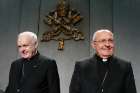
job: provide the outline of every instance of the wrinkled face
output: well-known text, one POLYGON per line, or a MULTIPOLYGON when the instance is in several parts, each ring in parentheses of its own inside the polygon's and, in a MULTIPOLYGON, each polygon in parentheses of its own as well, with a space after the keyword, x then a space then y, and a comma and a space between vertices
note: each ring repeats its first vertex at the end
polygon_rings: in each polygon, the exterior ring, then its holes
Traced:
POLYGON ((20 36, 19 38, 18 36, 17 44, 19 52, 19 54, 20 54, 22 58, 28 59, 32 57, 36 52, 37 47, 35 42, 33 42, 32 38, 28 36, 20 36))
POLYGON ((92 43, 92 47, 96 50, 97 55, 98 55, 102 58, 107 58, 111 56, 112 54, 113 56, 114 48, 114 41, 112 32, 108 32, 105 31, 101 32, 97 32, 96 35, 95 39, 92 43))

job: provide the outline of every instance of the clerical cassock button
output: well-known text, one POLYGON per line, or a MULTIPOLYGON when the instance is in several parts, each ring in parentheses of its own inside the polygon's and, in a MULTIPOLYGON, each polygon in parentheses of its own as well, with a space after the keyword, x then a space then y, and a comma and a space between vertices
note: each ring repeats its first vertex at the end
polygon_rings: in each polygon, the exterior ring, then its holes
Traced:
POLYGON ((20 92, 20 89, 17 89, 17 92, 20 92))

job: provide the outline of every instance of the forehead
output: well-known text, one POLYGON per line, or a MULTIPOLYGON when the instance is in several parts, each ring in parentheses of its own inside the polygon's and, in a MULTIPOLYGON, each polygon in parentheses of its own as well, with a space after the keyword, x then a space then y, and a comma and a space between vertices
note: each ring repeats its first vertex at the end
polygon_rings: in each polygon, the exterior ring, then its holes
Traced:
POLYGON ((32 43, 33 40, 30 36, 26 35, 22 35, 18 37, 17 43, 20 44, 28 44, 32 43))
POLYGON ((113 39, 113 33, 111 32, 105 31, 101 31, 103 32, 97 32, 96 35, 95 39, 111 39, 109 38, 113 39))

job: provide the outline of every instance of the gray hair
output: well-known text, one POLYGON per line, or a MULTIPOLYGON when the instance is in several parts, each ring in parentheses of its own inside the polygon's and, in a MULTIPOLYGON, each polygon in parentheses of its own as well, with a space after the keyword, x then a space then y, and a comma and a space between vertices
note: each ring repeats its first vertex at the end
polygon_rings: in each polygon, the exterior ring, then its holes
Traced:
POLYGON ((113 33, 108 29, 100 29, 98 30, 93 34, 92 41, 95 41, 97 33, 102 32, 111 32, 113 36, 113 33))
POLYGON ((21 32, 18 36, 18 38, 22 36, 27 36, 31 37, 34 43, 38 43, 37 35, 33 32, 29 31, 23 31, 25 32, 21 32))

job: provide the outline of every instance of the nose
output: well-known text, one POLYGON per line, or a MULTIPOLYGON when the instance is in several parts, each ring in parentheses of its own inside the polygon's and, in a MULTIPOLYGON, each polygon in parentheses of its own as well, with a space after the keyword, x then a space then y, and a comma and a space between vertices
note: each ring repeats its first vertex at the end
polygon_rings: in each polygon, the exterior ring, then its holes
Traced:
POLYGON ((105 46, 110 47, 110 44, 112 44, 108 41, 106 41, 105 46))
POLYGON ((24 47, 20 47, 18 48, 19 52, 21 52, 25 50, 25 48, 24 47))

